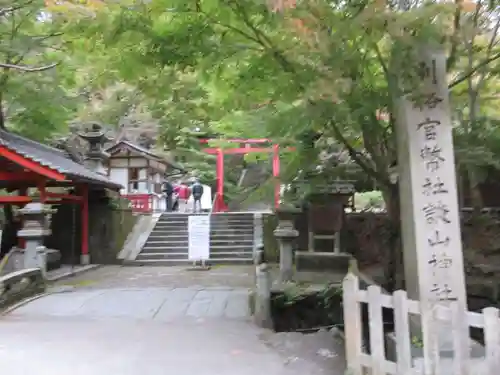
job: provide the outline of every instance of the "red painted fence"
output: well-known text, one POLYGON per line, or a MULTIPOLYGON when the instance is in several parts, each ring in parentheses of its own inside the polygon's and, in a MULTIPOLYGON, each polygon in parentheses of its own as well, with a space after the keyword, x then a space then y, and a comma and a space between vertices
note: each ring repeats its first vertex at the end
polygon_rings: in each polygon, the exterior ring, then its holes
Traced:
POLYGON ((152 196, 148 194, 130 194, 122 196, 127 199, 131 202, 131 205, 133 212, 142 213, 148 213, 152 211, 152 196))

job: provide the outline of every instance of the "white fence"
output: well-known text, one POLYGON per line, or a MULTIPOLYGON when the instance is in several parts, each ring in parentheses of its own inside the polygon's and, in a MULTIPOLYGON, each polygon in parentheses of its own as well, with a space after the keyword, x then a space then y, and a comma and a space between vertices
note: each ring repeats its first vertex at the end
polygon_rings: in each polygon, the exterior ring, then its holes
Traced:
POLYGON ((423 374, 428 375, 441 375, 445 374, 462 375, 480 374, 485 375, 498 375, 500 371, 500 323, 498 309, 491 307, 483 309, 481 313, 461 311, 457 303, 451 303, 450 308, 441 306, 427 309, 418 301, 409 300, 405 291, 396 291, 393 295, 383 294, 379 286, 369 286, 367 290, 360 290, 358 277, 350 272, 343 281, 343 297, 347 363, 349 375, 359 375, 363 374, 382 375, 388 374, 403 375, 423 374), (394 309, 396 363, 386 359, 382 308, 394 309), (412 338, 410 332, 410 323, 409 314, 420 315, 422 327, 422 339, 423 365, 413 363, 411 351, 412 338), (484 329, 485 357, 471 362, 469 356, 469 326, 484 329), (439 358, 439 333, 444 325, 448 329, 453 342, 453 358, 439 358), (370 355, 362 351, 362 336, 361 303, 366 303, 368 307, 370 355))

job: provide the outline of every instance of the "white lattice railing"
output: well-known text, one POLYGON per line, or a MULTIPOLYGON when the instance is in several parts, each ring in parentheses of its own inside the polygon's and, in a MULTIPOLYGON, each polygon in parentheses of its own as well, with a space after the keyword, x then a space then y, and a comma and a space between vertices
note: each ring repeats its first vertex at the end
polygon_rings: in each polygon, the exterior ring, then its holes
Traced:
POLYGON ((405 291, 396 291, 391 295, 383 293, 379 286, 369 286, 367 290, 360 290, 358 277, 350 272, 343 281, 343 297, 347 363, 350 375, 359 375, 367 373, 373 375, 411 375, 415 374, 436 375, 450 374, 457 375, 497 375, 500 370, 500 330, 499 309, 491 307, 483 309, 481 313, 462 311, 457 303, 451 302, 449 307, 439 306, 427 309, 420 302, 408 299, 405 291), (381 308, 389 308, 394 310, 396 362, 387 360, 385 351, 384 326, 381 308), (410 332, 410 323, 409 314, 420 315, 423 337, 421 343, 423 355, 423 362, 413 363, 411 351, 412 338, 410 332), (471 362, 469 355, 469 327, 484 329, 485 357, 471 362), (362 331, 361 303, 366 303, 368 307, 370 354, 363 352, 362 331), (453 358, 440 359, 439 338, 444 326, 453 342, 453 358))

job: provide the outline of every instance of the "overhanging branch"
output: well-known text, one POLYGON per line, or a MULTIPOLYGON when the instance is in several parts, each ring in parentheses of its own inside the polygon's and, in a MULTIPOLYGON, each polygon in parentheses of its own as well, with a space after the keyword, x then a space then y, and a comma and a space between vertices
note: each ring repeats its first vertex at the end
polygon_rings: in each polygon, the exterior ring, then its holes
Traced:
POLYGON ((54 63, 49 65, 38 67, 31 67, 6 63, 0 63, 0 68, 7 69, 12 69, 19 70, 25 72, 39 72, 49 70, 57 66, 60 63, 54 63))
POLYGON ((0 8, 0 17, 24 8, 25 7, 33 3, 35 1, 31 0, 24 3, 17 5, 4 8, 0 8))
POLYGON ((478 70, 492 62, 498 59, 500 59, 500 53, 498 53, 484 60, 471 69, 466 73, 448 85, 448 88, 452 88, 457 85, 463 82, 476 73, 478 70))
POLYGON ((354 149, 347 139, 345 138, 340 130, 333 122, 334 121, 329 121, 329 125, 331 125, 336 139, 341 142, 348 151, 349 155, 358 166, 367 174, 378 182, 387 186, 391 185, 390 181, 386 178, 379 172, 370 166, 368 161, 366 159, 361 153, 354 149))

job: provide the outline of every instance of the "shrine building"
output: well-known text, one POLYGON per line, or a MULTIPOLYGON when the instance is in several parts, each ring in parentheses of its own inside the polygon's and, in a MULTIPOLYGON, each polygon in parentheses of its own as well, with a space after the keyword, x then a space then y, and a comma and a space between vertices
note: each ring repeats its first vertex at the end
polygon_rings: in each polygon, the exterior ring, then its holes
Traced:
POLYGON ((107 161, 107 174, 110 180, 123 186, 120 192, 122 196, 130 201, 135 212, 142 212, 146 213, 154 211, 165 211, 165 200, 162 196, 162 189, 165 179, 173 178, 184 174, 184 170, 181 166, 162 157, 154 153, 147 149, 125 140, 122 140, 104 150, 109 154, 107 161))

